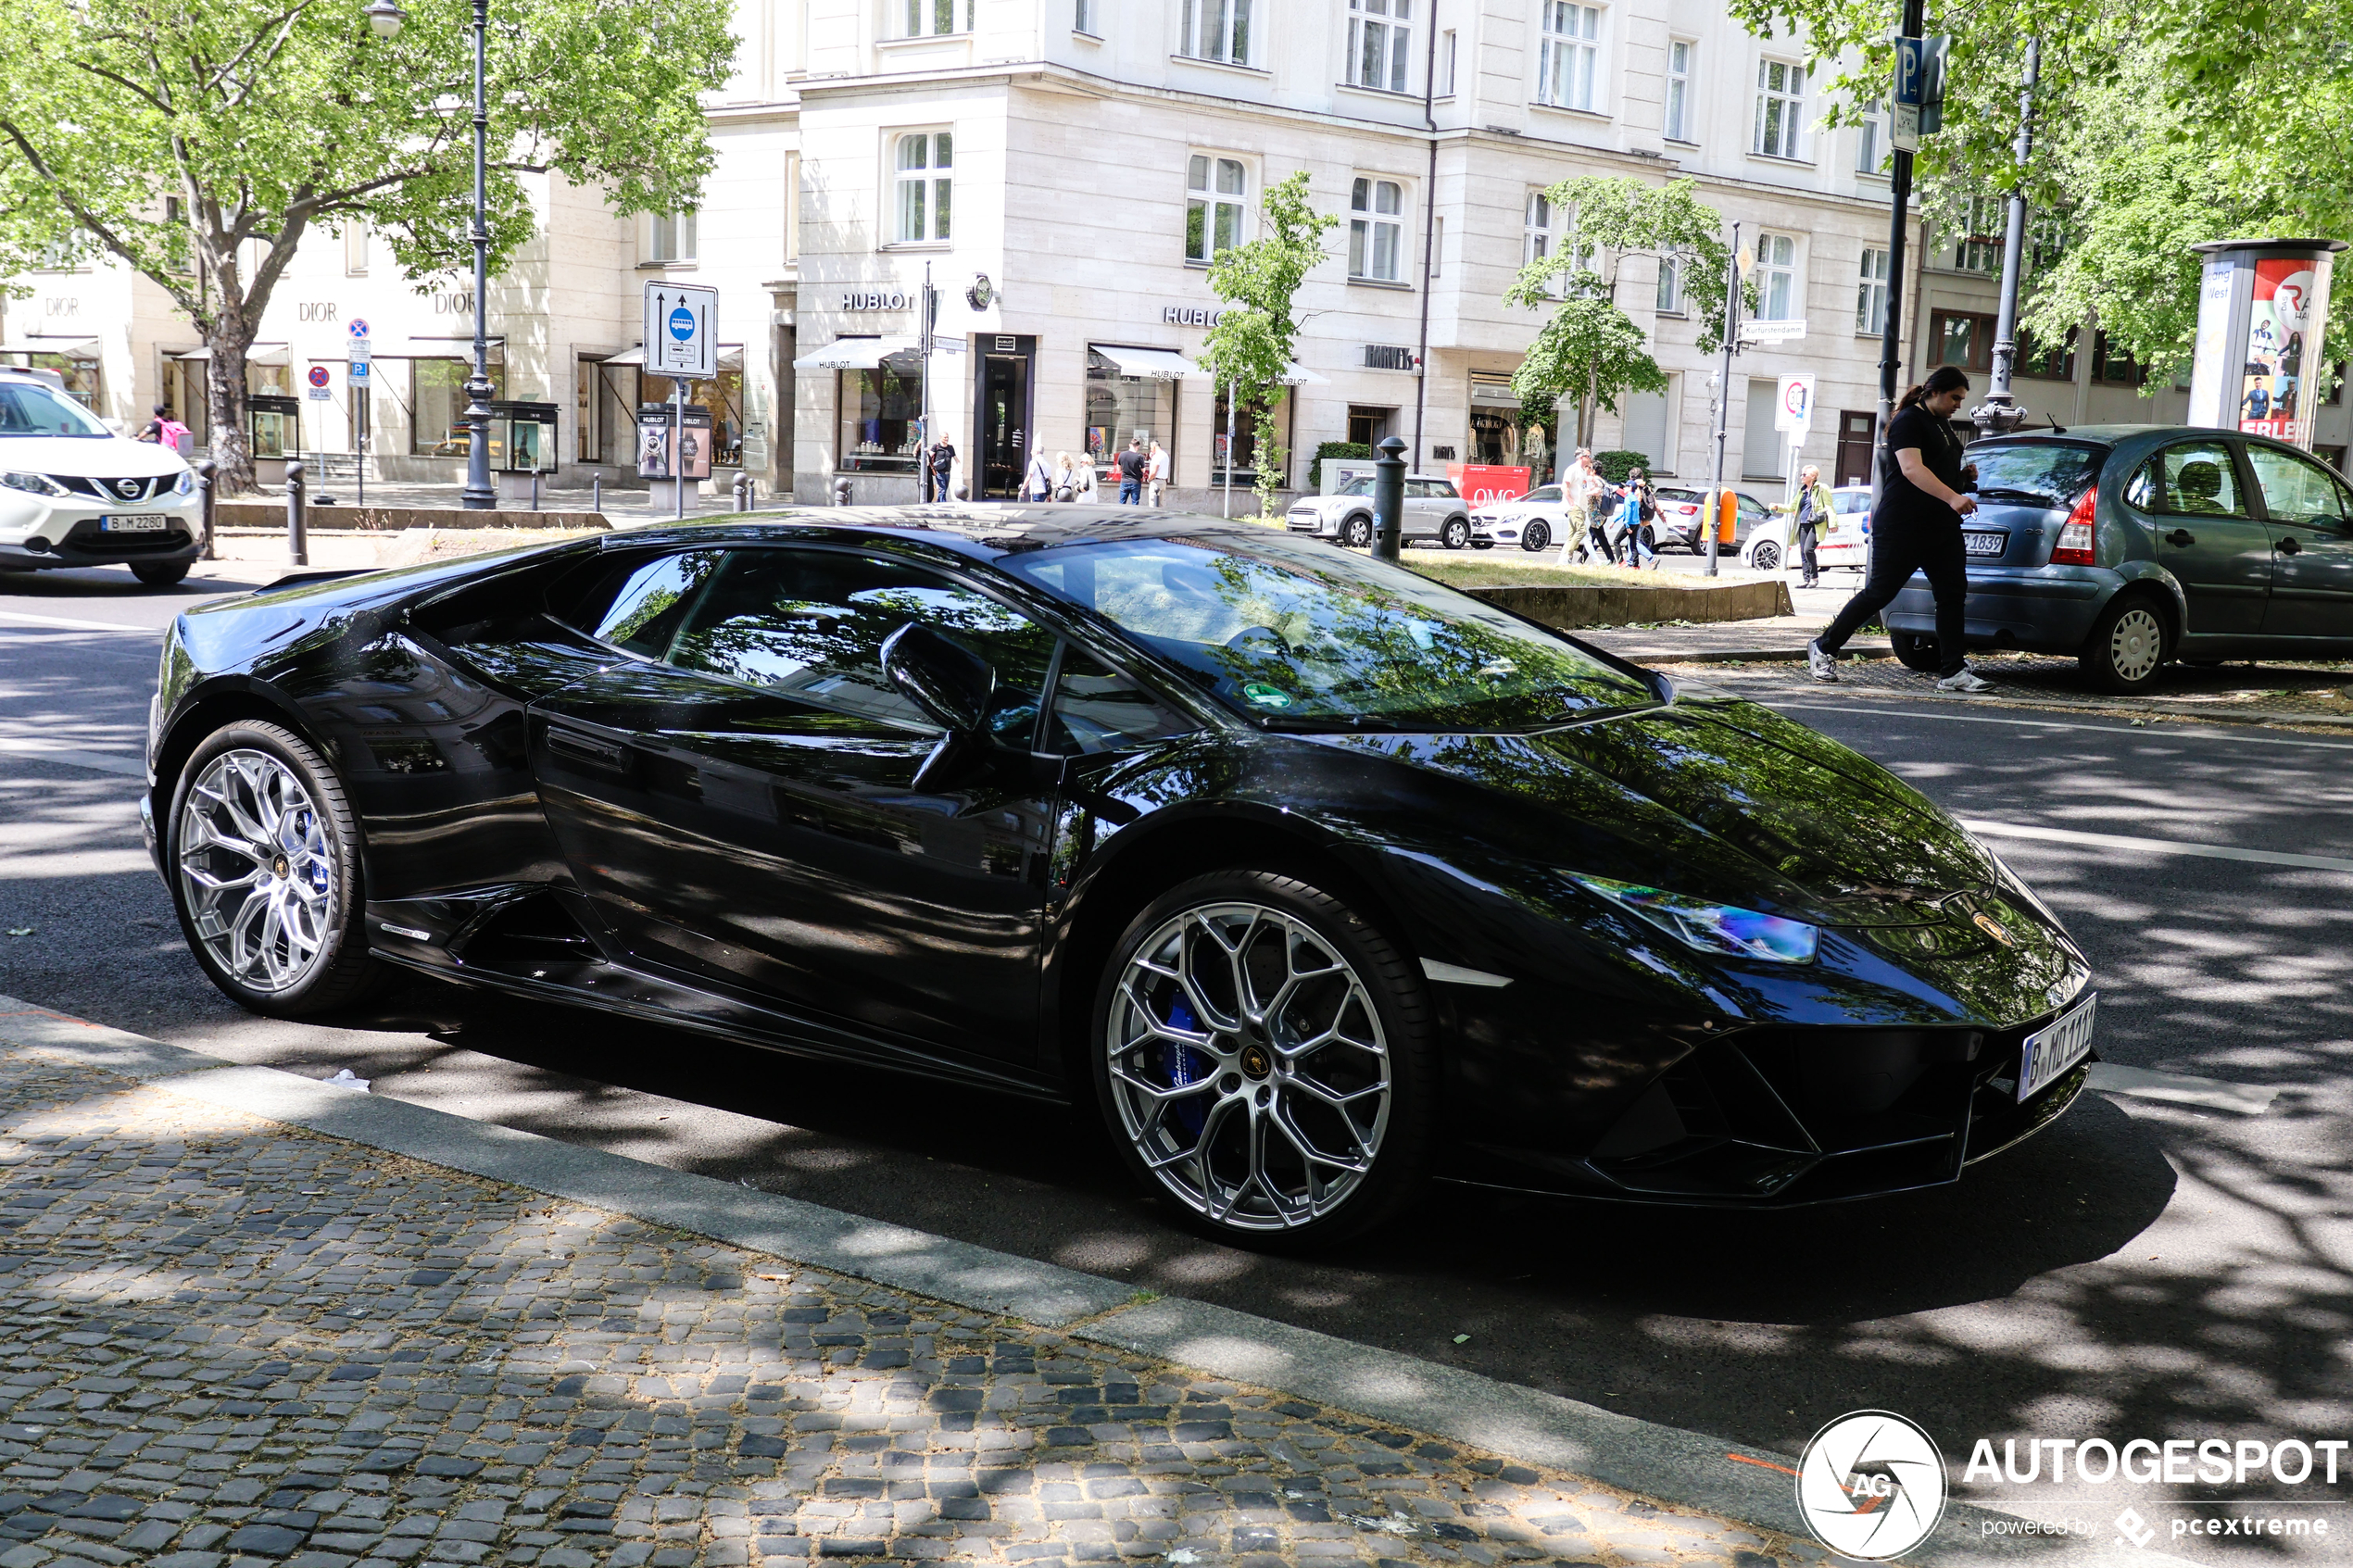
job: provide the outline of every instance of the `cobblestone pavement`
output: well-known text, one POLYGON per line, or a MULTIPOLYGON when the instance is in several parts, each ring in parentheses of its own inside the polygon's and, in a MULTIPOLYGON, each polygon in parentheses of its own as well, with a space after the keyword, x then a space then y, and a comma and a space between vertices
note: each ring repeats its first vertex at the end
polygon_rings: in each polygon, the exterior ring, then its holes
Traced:
POLYGON ((1121 1560, 1188 1563, 1549 1563, 1822 1568, 1823 1552, 1561 1475, 1506 1463, 1278 1394, 1205 1380, 1165 1364, 206 1105, 28 1049, 0 1054, 0 1568, 161 1567, 383 1568, 416 1563, 690 1568, 814 1558, 1043 1563, 1121 1560))

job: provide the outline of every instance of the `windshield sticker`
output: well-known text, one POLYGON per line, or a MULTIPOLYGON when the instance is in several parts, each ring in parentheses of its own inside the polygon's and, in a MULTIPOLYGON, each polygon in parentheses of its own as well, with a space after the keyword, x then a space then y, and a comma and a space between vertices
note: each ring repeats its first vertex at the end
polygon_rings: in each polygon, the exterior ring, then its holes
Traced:
POLYGON ((1246 700, 1260 706, 1278 709, 1290 707, 1293 699, 1290 694, 1277 686, 1260 682, 1252 682, 1244 684, 1241 689, 1246 700))

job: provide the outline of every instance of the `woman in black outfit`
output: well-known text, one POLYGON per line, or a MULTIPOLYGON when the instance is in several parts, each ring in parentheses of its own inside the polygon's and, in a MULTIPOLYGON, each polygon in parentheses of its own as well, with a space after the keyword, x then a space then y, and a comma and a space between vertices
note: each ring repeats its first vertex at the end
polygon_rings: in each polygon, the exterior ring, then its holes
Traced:
POLYGON ((1881 495, 1872 513, 1869 569, 1866 583, 1807 650, 1810 672, 1818 682, 1837 682, 1836 657, 1853 633, 1893 600, 1916 571, 1927 575, 1935 601, 1940 690, 1976 694, 1993 687, 1968 669, 1965 659, 1966 552, 1959 521, 1976 508, 1964 487, 1975 481, 1975 467, 1962 462, 1962 442, 1947 423, 1969 391, 1966 374, 1946 365, 1905 394, 1885 433, 1881 495))

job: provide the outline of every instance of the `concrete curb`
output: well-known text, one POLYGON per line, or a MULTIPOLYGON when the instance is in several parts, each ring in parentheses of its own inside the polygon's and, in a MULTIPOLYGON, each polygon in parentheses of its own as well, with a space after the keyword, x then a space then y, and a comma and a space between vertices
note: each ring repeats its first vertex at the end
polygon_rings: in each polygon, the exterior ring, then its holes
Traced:
MULTIPOLYGON (((0 1042, 23 1046, 186 1098, 980 1311, 1016 1318, 1074 1336, 1313 1399, 1527 1463, 1567 1471, 1667 1503, 1807 1540, 1793 1498, 1794 1460, 1416 1359, 1206 1303, 1150 1298, 1101 1277, 385 1098, 344 1090, 284 1071, 238 1064, 0 996, 0 1042)), ((2159 1553, 2049 1537, 1982 1536, 1982 1524, 2015 1516, 1957 1503, 1909 1562, 1944 1568, 2046 1562, 2056 1568, 2159 1568, 2181 1561, 2159 1553)))

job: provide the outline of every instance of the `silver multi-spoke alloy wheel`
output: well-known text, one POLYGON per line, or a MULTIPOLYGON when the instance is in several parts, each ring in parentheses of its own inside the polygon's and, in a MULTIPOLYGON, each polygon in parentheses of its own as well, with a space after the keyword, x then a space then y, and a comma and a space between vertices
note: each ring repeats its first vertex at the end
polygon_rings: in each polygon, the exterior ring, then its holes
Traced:
POLYGON ((2108 637, 2108 660, 2119 680, 2136 684, 2151 677, 2163 657, 2164 629, 2157 614, 2145 605, 2135 604, 2128 606, 2117 618, 2108 637))
POLYGON ((1390 1123, 1392 1058, 1380 1016, 1364 979, 1332 944, 1293 914, 1257 903, 1216 902, 1182 909, 1138 946, 1120 977, 1105 1024, 1109 1083, 1122 1129, 1147 1169, 1182 1204, 1217 1224, 1248 1231, 1282 1232, 1315 1222, 1344 1206, 1370 1176, 1390 1123))
POLYGON ((282 993, 308 979, 329 944, 341 892, 329 827, 301 778, 278 757, 255 749, 234 749, 209 759, 182 797, 176 843, 179 877, 190 922, 214 963, 237 984, 260 993, 282 993))

